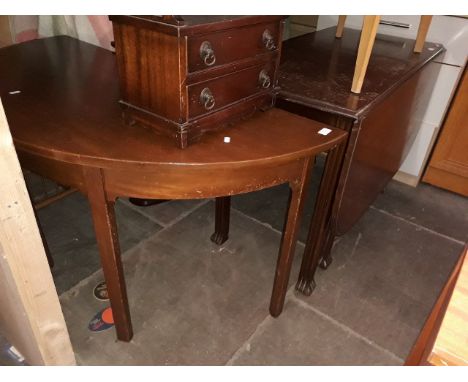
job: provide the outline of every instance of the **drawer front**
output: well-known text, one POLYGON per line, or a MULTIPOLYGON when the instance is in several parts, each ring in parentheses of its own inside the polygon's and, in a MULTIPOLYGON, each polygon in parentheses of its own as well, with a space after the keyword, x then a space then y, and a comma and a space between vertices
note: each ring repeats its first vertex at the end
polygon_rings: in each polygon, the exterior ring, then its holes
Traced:
POLYGON ((189 73, 221 66, 239 60, 252 58, 258 55, 279 50, 281 22, 268 23, 233 29, 198 36, 188 37, 188 69, 189 73))
POLYGON ((229 105, 240 101, 246 98, 259 93, 269 93, 273 91, 275 62, 270 62, 264 65, 251 67, 240 71, 211 80, 188 86, 188 113, 189 119, 216 111, 229 105))

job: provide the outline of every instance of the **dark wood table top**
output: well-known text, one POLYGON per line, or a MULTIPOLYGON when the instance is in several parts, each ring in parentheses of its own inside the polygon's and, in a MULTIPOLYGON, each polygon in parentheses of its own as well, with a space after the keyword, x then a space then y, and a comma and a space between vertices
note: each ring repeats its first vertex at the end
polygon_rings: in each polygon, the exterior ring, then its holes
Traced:
POLYGON ((361 94, 351 94, 351 87, 360 35, 360 31, 352 29, 345 29, 342 39, 335 38, 336 28, 332 27, 284 41, 279 76, 280 98, 322 110, 357 119, 365 114, 418 70, 445 50, 441 44, 426 42, 423 51, 418 54, 413 52, 414 40, 378 34, 373 48, 361 94))
POLYGON ((117 70, 115 56, 109 51, 69 37, 61 36, 32 41, 0 49, 0 72, 2 76, 0 83, 0 93, 17 149, 38 155, 67 162, 99 167, 122 167, 163 165, 216 166, 225 164, 250 165, 255 161, 283 160, 310 155, 311 149, 317 152, 326 150, 342 140, 346 133, 333 129, 327 137, 317 133, 324 125, 277 109, 273 109, 230 127, 207 135, 197 143, 184 150, 175 147, 173 141, 149 129, 136 125, 131 127, 124 124, 121 115, 117 70), (223 141, 225 135, 232 139, 228 144, 223 141), (256 142, 255 150, 250 149, 252 141, 256 142), (9 94, 18 90, 19 94, 9 94), (283 142, 280 146, 274 142, 283 142))
MULTIPOLYGON (((166 199, 221 198, 215 204, 221 208, 216 214, 214 242, 221 243, 227 239, 229 224, 229 203, 226 196, 254 191, 284 183, 289 185, 290 195, 274 279, 270 308, 271 315, 276 317, 282 312, 294 254, 301 215, 315 155, 324 151, 329 152, 324 173, 327 184, 338 166, 342 145, 347 135, 345 131, 332 127, 326 135, 319 134, 323 124, 277 109, 260 112, 249 119, 204 135, 200 140, 182 151, 171 139, 139 125, 129 126, 123 123, 119 102, 119 88, 115 56, 110 51, 67 37, 52 37, 0 49, 0 93, 16 148, 23 166, 66 186, 74 187, 83 192, 89 200, 103 269, 118 338, 129 342, 133 334, 119 245, 114 205, 116 199, 123 196, 166 199), (224 143, 225 136, 230 136, 230 143, 224 143)), ((315 213, 311 226, 317 233, 326 227, 326 213, 315 213)), ((324 200, 323 204, 328 205, 330 200, 324 200)))

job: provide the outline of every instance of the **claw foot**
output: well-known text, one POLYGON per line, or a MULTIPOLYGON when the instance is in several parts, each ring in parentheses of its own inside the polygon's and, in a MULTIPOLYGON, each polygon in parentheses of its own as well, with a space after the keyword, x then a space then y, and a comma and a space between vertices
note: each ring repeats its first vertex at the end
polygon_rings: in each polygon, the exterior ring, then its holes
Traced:
POLYGON ((218 245, 220 245, 227 241, 229 236, 227 235, 223 235, 223 234, 218 232, 214 232, 210 237, 211 241, 218 245))
POLYGON ((328 268, 332 262, 333 260, 334 259, 330 256, 331 257, 326 257, 322 258, 322 259, 319 264, 320 268, 324 269, 324 270, 328 268))
POLYGON ((309 281, 304 279, 299 279, 295 287, 295 290, 300 293, 306 296, 310 296, 315 288, 316 286, 315 281, 313 280, 309 281))

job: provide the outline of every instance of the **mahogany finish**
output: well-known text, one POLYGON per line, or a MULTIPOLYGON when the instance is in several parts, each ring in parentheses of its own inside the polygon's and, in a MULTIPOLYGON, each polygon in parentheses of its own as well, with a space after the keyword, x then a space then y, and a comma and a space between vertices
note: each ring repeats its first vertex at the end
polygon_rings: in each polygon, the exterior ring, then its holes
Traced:
POLYGON ((179 148, 186 148, 188 144, 197 139, 206 131, 219 128, 252 114, 257 110, 264 110, 272 107, 274 103, 277 68, 279 64, 284 16, 188 16, 170 17, 148 16, 109 16, 113 23, 116 53, 122 94, 120 101, 124 109, 124 118, 128 123, 139 122, 173 138, 179 148))
POLYGON ((339 180, 327 182, 333 203, 327 204, 328 193, 320 191, 316 204, 322 208, 314 213, 328 215, 327 229, 311 224, 299 279, 296 288, 309 295, 314 287, 314 275, 318 262, 325 269, 331 262, 330 252, 335 236, 346 233, 363 214, 398 170, 405 158, 418 132, 417 127, 427 104, 438 72, 429 63, 445 50, 441 45, 426 42, 421 53, 413 53, 414 40, 377 34, 367 70, 366 78, 360 94, 350 93, 353 77, 360 32, 352 29, 346 29, 342 38, 336 40, 334 27, 301 36, 284 42, 279 73, 280 92, 277 99, 276 106, 289 111, 339 128, 349 132, 345 149, 338 170, 339 180), (323 206, 328 207, 328 212, 323 211, 323 206))
MULTIPOLYGON (((19 157, 24 167, 67 186, 74 187, 86 195, 90 202, 103 270, 108 287, 118 338, 128 342, 132 336, 132 328, 117 234, 114 210, 115 198, 126 196, 161 199, 185 199, 218 197, 253 191, 287 182, 292 193, 281 242, 270 305, 270 314, 276 317, 281 313, 287 288, 301 214, 314 156, 321 152, 338 149, 347 136, 346 132, 334 128, 326 137, 317 133, 324 125, 278 109, 256 114, 250 119, 226 129, 204 135, 197 144, 180 151, 169 137, 156 134, 153 130, 140 125, 128 126, 121 120, 121 115, 115 58, 110 51, 64 36, 32 41, 0 50, 0 69, 6 81, 0 82, 0 92, 19 157), (231 138, 230 144, 224 143, 223 137, 228 134, 231 138), (20 94, 9 94, 14 90, 21 90, 20 94)), ((229 204, 220 207, 228 210, 229 204)))
POLYGON ((210 239, 216 244, 220 245, 227 241, 229 237, 230 217, 231 197, 217 197, 215 201, 215 231, 212 235, 210 239))

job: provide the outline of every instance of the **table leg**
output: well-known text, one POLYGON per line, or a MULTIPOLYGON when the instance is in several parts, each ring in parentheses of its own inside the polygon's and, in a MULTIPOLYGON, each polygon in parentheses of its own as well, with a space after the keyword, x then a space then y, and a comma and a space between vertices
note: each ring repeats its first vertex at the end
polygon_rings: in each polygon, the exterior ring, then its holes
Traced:
POLYGON ((344 29, 347 15, 340 15, 338 21, 335 38, 341 38, 343 34, 344 29))
POLYGON ((212 234, 211 239, 213 242, 219 245, 223 244, 228 239, 229 235, 230 213, 231 199, 230 195, 225 197, 220 197, 216 198, 215 202, 216 204, 215 209, 215 232, 212 234))
POLYGON ((358 51, 352 85, 351 92, 360 94, 367 69, 368 64, 374 43, 380 19, 380 16, 364 16, 363 24, 358 51))
POLYGON ((344 143, 330 150, 327 157, 321 181, 313 215, 310 225, 298 280, 296 284, 296 290, 309 297, 315 287, 314 275, 320 258, 324 258, 324 265, 329 265, 332 260, 330 255, 330 251, 331 247, 329 241, 333 242, 334 234, 334 220, 332 216, 333 204, 334 197, 339 178, 345 147, 344 143))
POLYGON ((101 259, 102 266, 108 291, 118 339, 124 341, 130 341, 133 335, 132 327, 123 270, 118 239, 114 208, 115 200, 108 200, 104 187, 103 175, 100 169, 87 168, 84 172, 87 189, 88 199, 90 203, 95 231, 101 259))
POLYGON ((331 221, 330 220, 330 224, 327 230, 327 234, 324 241, 322 246, 322 250, 320 258, 321 259, 319 265, 322 269, 326 269, 330 266, 333 261, 333 257, 331 255, 331 249, 332 249, 335 237, 335 229, 333 228, 335 223, 331 221))
POLYGON ((414 50, 415 53, 421 53, 423 49, 426 38, 432 19, 433 16, 429 15, 424 15, 422 16, 421 17, 416 40, 414 50))
POLYGON ((283 309, 295 249, 300 222, 309 184, 310 173, 315 158, 308 158, 304 161, 304 165, 299 181, 290 183, 290 191, 288 205, 289 205, 284 226, 277 263, 273 288, 270 304, 270 314, 274 317, 279 316, 283 309))

